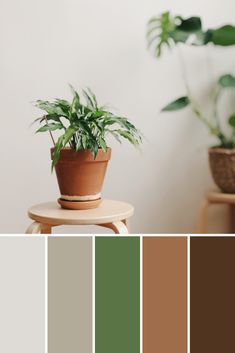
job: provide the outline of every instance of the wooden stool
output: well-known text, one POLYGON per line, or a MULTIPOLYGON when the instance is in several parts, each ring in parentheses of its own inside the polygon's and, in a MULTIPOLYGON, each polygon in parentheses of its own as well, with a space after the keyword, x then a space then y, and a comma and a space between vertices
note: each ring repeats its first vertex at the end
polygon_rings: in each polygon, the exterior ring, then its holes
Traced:
POLYGON ((203 234, 207 233, 208 221, 208 209, 211 204, 227 204, 230 208, 230 233, 235 233, 235 194, 229 194, 223 193, 219 191, 211 191, 206 194, 200 209, 198 227, 198 233, 202 233, 203 234))
POLYGON ((51 228, 55 226, 66 225, 97 225, 112 229, 117 234, 128 234, 128 220, 134 214, 134 209, 132 205, 119 201, 103 200, 98 208, 86 210, 65 210, 60 207, 57 202, 49 202, 36 205, 31 207, 28 212, 29 217, 34 221, 28 228, 26 232, 28 234, 51 234, 51 228))

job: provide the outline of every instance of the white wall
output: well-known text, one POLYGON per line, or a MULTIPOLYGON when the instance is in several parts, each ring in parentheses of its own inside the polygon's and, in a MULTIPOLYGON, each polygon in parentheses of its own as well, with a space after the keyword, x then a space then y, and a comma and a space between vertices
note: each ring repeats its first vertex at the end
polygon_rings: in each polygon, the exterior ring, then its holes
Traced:
MULTIPOLYGON (((167 53, 158 61, 147 51, 145 38, 146 22, 152 16, 170 8, 175 14, 202 16, 206 27, 234 21, 235 3, 230 0, 196 1, 188 0, 166 1, 154 0, 23 0, 19 1, 1 0, 0 23, 0 41, 1 45, 0 66, 1 135, 0 142, 0 185, 1 189, 0 220, 0 232, 23 232, 28 224, 26 211, 31 204, 56 199, 58 193, 55 176, 51 176, 49 155, 50 141, 47 135, 35 135, 29 125, 39 112, 29 103, 37 99, 51 99, 57 97, 71 97, 67 84, 72 83, 76 88, 89 86, 96 92, 100 102, 115 107, 133 121, 143 132, 146 138, 141 154, 126 144, 120 147, 113 141, 113 155, 105 183, 103 195, 108 198, 125 200, 135 204, 137 214, 132 223, 132 232, 192 232, 195 228, 196 213, 203 194, 213 183, 208 171, 206 147, 211 142, 207 132, 188 110, 173 114, 159 115, 160 108, 170 100, 185 93, 180 71, 177 52, 167 53)), ((220 72, 235 71, 234 57, 235 48, 220 49, 189 48, 186 54, 187 70, 193 90, 198 97, 205 97, 212 76, 220 72)))

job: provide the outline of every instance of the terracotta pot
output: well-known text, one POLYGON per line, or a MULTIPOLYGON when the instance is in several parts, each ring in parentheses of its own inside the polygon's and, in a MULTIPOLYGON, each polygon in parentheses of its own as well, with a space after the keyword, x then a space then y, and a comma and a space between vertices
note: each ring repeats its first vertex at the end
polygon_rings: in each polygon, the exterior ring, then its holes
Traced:
POLYGON ((216 184, 223 192, 228 193, 235 193, 235 149, 215 148, 209 148, 209 160, 212 176, 216 184))
MULTIPOLYGON (((98 206, 101 201, 101 191, 105 175, 108 162, 111 156, 111 150, 109 147, 106 153, 101 149, 99 149, 95 160, 90 150, 76 151, 70 148, 65 148, 61 150, 59 160, 55 168, 60 191, 61 194, 59 202, 63 208, 74 209, 85 209, 98 207, 98 206)), ((52 158, 54 149, 53 147, 51 150, 51 158, 52 158)))

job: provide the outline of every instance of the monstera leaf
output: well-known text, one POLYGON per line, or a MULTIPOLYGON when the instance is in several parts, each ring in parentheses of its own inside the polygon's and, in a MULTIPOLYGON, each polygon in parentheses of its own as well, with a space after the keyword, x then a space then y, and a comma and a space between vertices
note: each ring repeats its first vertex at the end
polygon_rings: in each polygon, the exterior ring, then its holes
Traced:
POLYGON ((179 110, 184 108, 190 104, 190 100, 186 95, 175 100, 167 105, 161 110, 162 112, 173 111, 179 110))

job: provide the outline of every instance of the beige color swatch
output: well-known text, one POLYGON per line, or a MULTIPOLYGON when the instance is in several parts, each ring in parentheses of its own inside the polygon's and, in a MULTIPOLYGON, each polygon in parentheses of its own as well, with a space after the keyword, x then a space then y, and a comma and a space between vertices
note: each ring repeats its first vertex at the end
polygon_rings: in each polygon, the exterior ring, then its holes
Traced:
POLYGON ((92 353, 92 237, 50 237, 48 247, 48 313, 49 317, 48 330, 48 353, 92 353))

